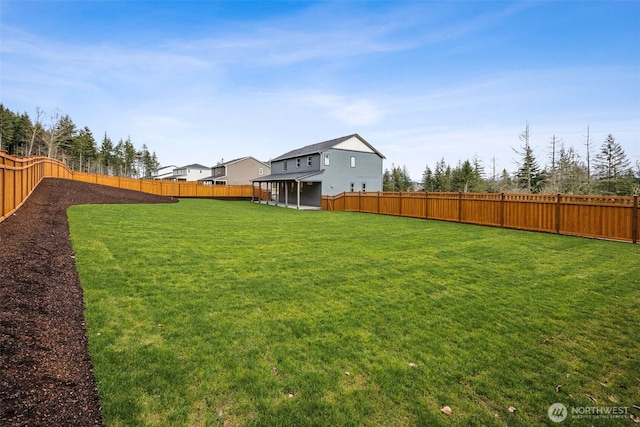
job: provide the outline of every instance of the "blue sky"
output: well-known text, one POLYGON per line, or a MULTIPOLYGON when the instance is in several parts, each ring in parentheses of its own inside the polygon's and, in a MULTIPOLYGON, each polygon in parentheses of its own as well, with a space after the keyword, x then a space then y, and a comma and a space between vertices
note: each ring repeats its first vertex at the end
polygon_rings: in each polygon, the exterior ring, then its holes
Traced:
POLYGON ((584 157, 587 125, 596 150, 611 132, 633 162, 640 161, 640 1, 610 2, 522 2, 344 1, 338 2, 146 1, 0 1, 0 6, 0 100, 6 108, 35 116, 36 109, 69 114, 79 128, 89 126, 99 144, 105 131, 113 141, 130 137, 137 148, 146 143, 163 164, 205 164, 251 155, 265 161, 298 147, 354 133, 358 133, 386 156, 384 168, 404 164, 414 180, 420 180, 424 169, 443 158, 450 164, 477 156, 491 176, 494 160, 497 170, 515 170, 520 134, 529 122, 533 149, 541 165, 547 163, 551 138, 554 134, 584 157))

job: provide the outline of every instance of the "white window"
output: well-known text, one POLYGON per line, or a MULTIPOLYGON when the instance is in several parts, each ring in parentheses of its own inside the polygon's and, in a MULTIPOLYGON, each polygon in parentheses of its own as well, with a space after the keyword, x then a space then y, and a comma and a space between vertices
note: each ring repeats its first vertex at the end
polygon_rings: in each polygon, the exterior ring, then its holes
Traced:
POLYGON ((366 192, 366 182, 363 182, 362 185, 362 191, 365 192, 366 192))
POLYGON ((351 156, 350 159, 350 166, 353 168, 357 167, 356 166, 356 158, 355 156, 351 156))
POLYGON ((283 171, 287 171, 288 167, 287 169, 287 160, 286 160, 284 161, 283 162, 283 171))
POLYGON ((301 162, 300 158, 297 158, 296 161, 296 168, 300 168, 301 164, 301 162))
POLYGON ((350 192, 354 192, 355 190, 355 185, 352 181, 350 184, 350 192))
POLYGON ((330 166, 330 155, 329 153, 325 153, 324 156, 324 165, 326 166, 330 166))
POLYGON ((307 167, 311 167, 312 165, 312 158, 313 157, 309 156, 307 158, 307 167))
POLYGON ((263 168, 259 168, 259 173, 261 176, 264 172, 263 168))

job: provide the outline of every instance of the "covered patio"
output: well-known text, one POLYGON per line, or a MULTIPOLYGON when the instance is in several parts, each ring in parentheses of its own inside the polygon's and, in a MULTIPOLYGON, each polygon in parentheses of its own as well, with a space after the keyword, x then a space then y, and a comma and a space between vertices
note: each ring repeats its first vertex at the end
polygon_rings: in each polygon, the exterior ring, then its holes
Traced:
POLYGON ((252 201, 278 206, 291 207, 298 209, 321 209, 322 181, 317 178, 325 171, 321 171, 301 173, 293 173, 274 175, 270 175, 252 180, 253 185, 258 184, 258 198, 252 197, 252 201), (271 196, 266 200, 262 199, 263 192, 271 196))

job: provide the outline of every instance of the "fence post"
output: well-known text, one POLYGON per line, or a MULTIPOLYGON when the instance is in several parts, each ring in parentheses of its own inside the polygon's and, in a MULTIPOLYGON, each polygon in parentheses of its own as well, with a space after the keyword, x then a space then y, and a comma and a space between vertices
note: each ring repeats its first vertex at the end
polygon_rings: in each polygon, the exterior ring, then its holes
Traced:
POLYGON ((428 191, 425 191, 425 219, 429 218, 428 217, 428 191))
POLYGON ((377 194, 377 212, 379 215, 381 210, 380 207, 380 191, 378 191, 377 194))
POLYGON ((633 198, 632 229, 632 241, 634 244, 638 242, 638 216, 639 206, 638 202, 639 196, 634 194, 633 198))
MULTIPOLYGON (((6 168, 4 167, 1 170, 2 176, 0 180, 0 190, 2 190, 0 196, 0 218, 4 217, 5 211, 4 201, 6 193, 6 168)), ((3 166, 6 165, 6 159, 4 155, 6 152, 6 150, 0 150, 0 161, 3 166)))
POLYGON ((560 229, 561 223, 560 219, 561 211, 560 200, 561 202, 561 195, 559 192, 556 197, 557 197, 556 208, 556 233, 560 235, 560 229))
POLYGON ((503 192, 501 193, 500 206, 500 227, 503 228, 504 228, 504 215, 505 197, 505 193, 503 192))
POLYGON ((399 202, 399 216, 402 216, 402 191, 400 191, 399 202))

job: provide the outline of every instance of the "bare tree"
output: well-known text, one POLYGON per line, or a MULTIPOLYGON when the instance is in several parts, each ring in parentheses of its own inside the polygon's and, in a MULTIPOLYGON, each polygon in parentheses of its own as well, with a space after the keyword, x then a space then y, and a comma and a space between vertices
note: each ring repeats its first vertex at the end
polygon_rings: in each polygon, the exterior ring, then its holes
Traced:
POLYGON ((55 113, 50 116, 50 122, 49 129, 45 130, 46 135, 45 144, 47 148, 47 157, 53 158, 58 156, 58 150, 61 145, 69 145, 73 139, 77 131, 75 125, 68 114, 61 117, 59 110, 56 110, 55 113))
POLYGON ((587 194, 591 194, 591 165, 590 161, 591 157, 591 144, 592 142, 590 136, 590 127, 588 124, 587 128, 586 143, 585 142, 586 150, 586 155, 587 187, 587 194))
POLYGON ((557 135, 553 135, 551 139, 551 154, 550 152, 551 168, 550 172, 551 174, 551 186, 550 190, 555 193, 558 192, 557 177, 556 149, 560 139, 555 136, 557 135))
POLYGON ((32 155, 35 142, 38 136, 42 133, 43 129, 42 125, 42 121, 45 115, 43 111, 38 107, 36 107, 36 114, 34 122, 32 124, 31 134, 27 153, 27 157, 32 155))

